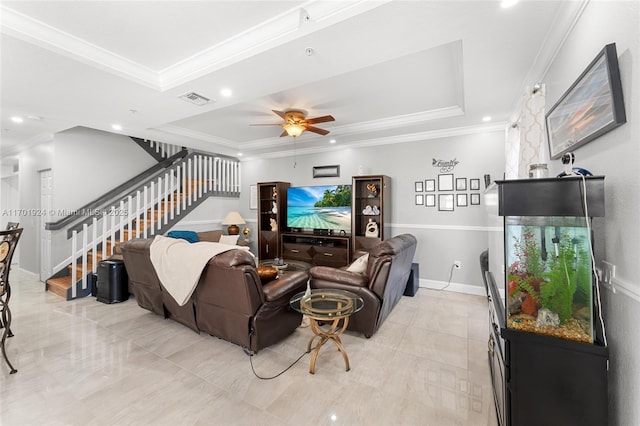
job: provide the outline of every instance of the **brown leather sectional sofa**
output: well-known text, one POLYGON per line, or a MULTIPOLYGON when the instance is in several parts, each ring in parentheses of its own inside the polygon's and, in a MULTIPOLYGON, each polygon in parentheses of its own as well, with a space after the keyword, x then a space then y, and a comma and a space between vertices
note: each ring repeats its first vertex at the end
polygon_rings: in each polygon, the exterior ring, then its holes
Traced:
POLYGON ((258 275, 253 256, 244 250, 231 250, 217 255, 209 261, 202 274, 193 295, 184 306, 179 306, 164 289, 151 262, 149 252, 153 239, 133 239, 122 245, 122 252, 130 283, 130 288, 140 306, 157 314, 177 321, 198 332, 204 332, 236 344, 253 352, 274 344, 292 333, 301 324, 302 316, 289 307, 289 301, 294 294, 305 290, 308 276, 306 272, 288 272, 278 279, 262 284, 258 275))
POLYGON ((370 250, 366 268, 363 273, 351 272, 343 268, 334 268, 322 266, 317 266, 310 269, 310 274, 312 279, 311 286, 318 289, 329 288, 347 290, 357 294, 365 300, 363 309, 350 317, 347 329, 363 333, 368 339, 376 332, 403 295, 408 281, 417 244, 416 238, 410 234, 402 234, 380 242, 370 250))

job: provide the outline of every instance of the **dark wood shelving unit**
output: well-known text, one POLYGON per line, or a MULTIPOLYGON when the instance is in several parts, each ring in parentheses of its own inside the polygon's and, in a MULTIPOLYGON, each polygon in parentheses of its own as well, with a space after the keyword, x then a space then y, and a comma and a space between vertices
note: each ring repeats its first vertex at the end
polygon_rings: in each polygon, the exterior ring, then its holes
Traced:
POLYGON ((278 257, 282 257, 282 251, 280 234, 286 226, 287 196, 287 190, 290 186, 290 182, 266 182, 257 184, 258 208, 258 256, 260 260, 272 259, 278 257), (277 231, 272 231, 272 218, 276 223, 278 227, 277 231), (277 211, 273 211, 275 205, 277 211))
POLYGON ((385 223, 390 221, 391 178, 383 175, 369 175, 365 176, 352 176, 352 247, 354 258, 365 252, 367 252, 379 242, 390 237, 390 230, 385 227, 385 223), (378 237, 366 237, 366 228, 370 220, 375 221, 378 227, 378 237), (372 209, 374 205, 378 209, 378 214, 365 214, 364 212, 368 205, 372 209), (369 189, 372 187, 376 189, 373 192, 369 189))

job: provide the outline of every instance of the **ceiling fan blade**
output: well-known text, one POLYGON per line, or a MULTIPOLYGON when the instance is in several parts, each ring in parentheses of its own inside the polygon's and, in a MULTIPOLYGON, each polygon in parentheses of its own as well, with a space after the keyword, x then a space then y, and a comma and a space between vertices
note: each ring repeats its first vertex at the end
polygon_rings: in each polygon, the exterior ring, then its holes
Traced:
POLYGON ((306 119, 307 124, 312 124, 328 122, 335 121, 334 117, 330 115, 326 115, 324 116, 306 119))
POLYGON ((311 126, 305 126, 305 129, 308 131, 316 133, 322 135, 326 135, 330 133, 328 130, 326 130, 311 126))
POLYGON ((283 134, 280 134, 280 137, 284 137, 289 135, 288 134, 286 130, 281 133, 283 134))
POLYGON ((283 119, 287 118, 286 117, 285 112, 274 110, 271 111, 273 112, 283 119))

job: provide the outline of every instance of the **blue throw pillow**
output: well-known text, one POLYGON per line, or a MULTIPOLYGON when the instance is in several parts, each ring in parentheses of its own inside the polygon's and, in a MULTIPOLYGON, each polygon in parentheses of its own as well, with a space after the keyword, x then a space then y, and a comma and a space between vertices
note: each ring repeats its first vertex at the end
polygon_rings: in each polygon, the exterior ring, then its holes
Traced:
POLYGON ((191 243, 198 242, 199 240, 197 233, 193 231, 189 231, 178 230, 174 231, 168 231, 167 236, 171 238, 176 238, 183 239, 191 243))

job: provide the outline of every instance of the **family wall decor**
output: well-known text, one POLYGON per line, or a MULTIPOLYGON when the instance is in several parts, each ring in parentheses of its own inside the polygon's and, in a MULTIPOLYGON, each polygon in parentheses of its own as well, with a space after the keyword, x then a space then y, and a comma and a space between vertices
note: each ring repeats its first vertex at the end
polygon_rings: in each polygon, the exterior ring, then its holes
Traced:
MULTIPOLYGON (((454 211, 456 207, 463 207, 480 205, 480 192, 474 192, 468 193, 467 191, 480 191, 480 178, 457 177, 452 173, 442 173, 437 175, 437 178, 414 182, 415 200, 415 205, 429 207, 437 207, 439 211, 454 211)), ((450 160, 443 169, 450 170, 460 162, 456 160, 450 160)), ((445 162, 434 159, 432 164, 442 166, 445 162)))

